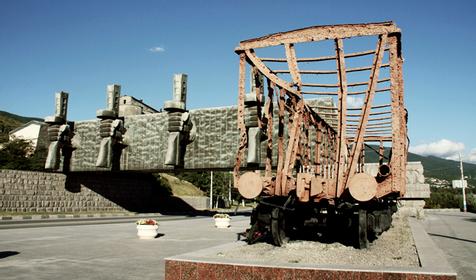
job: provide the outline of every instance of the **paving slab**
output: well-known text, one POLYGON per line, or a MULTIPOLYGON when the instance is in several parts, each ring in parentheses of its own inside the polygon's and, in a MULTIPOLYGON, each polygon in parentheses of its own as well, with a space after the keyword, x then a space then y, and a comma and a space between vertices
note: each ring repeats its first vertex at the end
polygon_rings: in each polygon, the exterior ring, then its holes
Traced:
POLYGON ((13 279, 158 279, 164 279, 164 258, 183 253, 216 246, 221 244, 233 242, 237 239, 237 233, 244 231, 249 223, 249 217, 241 216, 234 216, 228 229, 215 229, 212 217, 196 217, 177 220, 161 221, 161 217, 153 217, 159 220, 159 237, 152 240, 141 240, 137 238, 135 224, 130 221, 114 224, 104 224, 0 229, 0 275, 2 280, 13 279))
POLYGON ((452 212, 427 212, 426 218, 423 223, 425 229, 431 238, 442 250, 451 265, 458 273, 458 279, 463 280, 469 280, 476 279, 476 213, 463 213, 458 211, 452 212))

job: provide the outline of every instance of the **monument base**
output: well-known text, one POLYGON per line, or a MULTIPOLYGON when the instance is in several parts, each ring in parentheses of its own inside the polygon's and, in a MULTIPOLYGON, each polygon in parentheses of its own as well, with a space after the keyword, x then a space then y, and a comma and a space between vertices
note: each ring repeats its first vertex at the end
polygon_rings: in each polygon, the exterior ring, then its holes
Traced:
POLYGON ((420 267, 370 267, 351 265, 338 265, 274 263, 266 263, 265 255, 262 262, 252 262, 241 259, 239 255, 234 258, 225 258, 211 257, 243 245, 243 242, 236 242, 171 257, 165 259, 165 280, 186 279, 292 279, 399 279, 423 279, 434 280, 439 279, 443 280, 456 279, 456 273, 449 265, 443 253, 434 243, 417 220, 409 219, 420 262, 420 267))

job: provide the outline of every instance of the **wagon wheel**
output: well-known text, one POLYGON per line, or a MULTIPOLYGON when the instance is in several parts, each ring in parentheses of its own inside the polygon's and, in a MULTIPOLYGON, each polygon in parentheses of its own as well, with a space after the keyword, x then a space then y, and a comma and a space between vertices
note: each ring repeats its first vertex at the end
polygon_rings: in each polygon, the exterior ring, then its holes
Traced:
POLYGON ((246 236, 246 240, 249 245, 254 244, 262 240, 265 236, 265 235, 260 228, 258 221, 256 221, 249 230, 247 230, 246 236))
POLYGON ((359 249, 361 249, 368 248, 369 242, 368 243, 367 230, 367 211, 362 209, 361 208, 358 212, 358 225, 357 223, 358 231, 357 229, 358 237, 358 243, 357 245, 359 249))
POLYGON ((273 240, 274 245, 279 246, 281 246, 287 242, 289 238, 286 235, 286 228, 284 211, 279 208, 276 208, 272 210, 271 215, 271 232, 273 240))

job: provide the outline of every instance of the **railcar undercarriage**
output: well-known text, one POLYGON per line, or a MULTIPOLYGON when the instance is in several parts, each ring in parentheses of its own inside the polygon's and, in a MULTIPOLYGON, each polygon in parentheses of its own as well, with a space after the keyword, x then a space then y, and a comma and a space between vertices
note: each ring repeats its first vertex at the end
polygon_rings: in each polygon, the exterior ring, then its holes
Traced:
POLYGON ((248 239, 249 244, 264 240, 280 246, 289 238, 306 238, 324 240, 335 236, 362 249, 378 235, 389 228, 398 198, 404 195, 406 186, 407 116, 403 101, 402 57, 401 52, 400 31, 393 22, 319 26, 273 34, 240 42, 235 51, 240 56, 239 81, 238 125, 240 130, 240 143, 234 167, 235 186, 243 197, 258 200, 258 205, 252 215, 248 239), (366 170, 366 146, 373 151, 380 166, 376 174, 366 170), (307 96, 326 97, 312 101, 307 96), (362 49, 370 43, 375 49, 362 49), (251 90, 245 91, 247 79, 251 90), (285 57, 273 57, 282 52, 285 57))

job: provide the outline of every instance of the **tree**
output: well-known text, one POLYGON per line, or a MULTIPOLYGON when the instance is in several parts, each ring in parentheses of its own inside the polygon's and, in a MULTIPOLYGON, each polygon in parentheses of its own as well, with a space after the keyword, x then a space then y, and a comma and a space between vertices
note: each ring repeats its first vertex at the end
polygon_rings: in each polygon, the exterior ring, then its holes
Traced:
POLYGON ((45 156, 46 152, 43 148, 36 151, 32 148, 31 142, 21 139, 15 139, 5 143, 3 143, 3 147, 0 151, 0 169, 6 169, 29 170, 43 170, 45 156))
MULTIPOLYGON (((210 182, 211 177, 210 171, 202 171, 198 172, 190 171, 185 171, 187 172, 182 172, 176 175, 180 179, 188 181, 193 184, 200 189, 210 195, 210 182)), ((233 178, 231 173, 226 171, 214 171, 213 174, 213 190, 214 196, 220 196, 225 199, 229 198, 228 197, 229 191, 229 187, 230 183, 233 184, 233 178)), ((232 186, 232 199, 239 199, 239 195, 232 186)))

